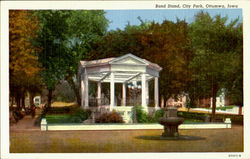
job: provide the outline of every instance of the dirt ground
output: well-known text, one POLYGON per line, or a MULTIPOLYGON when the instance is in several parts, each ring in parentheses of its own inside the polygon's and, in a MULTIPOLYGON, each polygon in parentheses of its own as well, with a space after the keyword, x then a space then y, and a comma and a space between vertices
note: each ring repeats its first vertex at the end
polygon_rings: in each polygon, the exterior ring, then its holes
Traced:
POLYGON ((102 152, 243 152, 243 127, 239 125, 233 125, 233 129, 208 129, 204 130, 200 129, 186 130, 180 130, 180 135, 186 135, 204 138, 197 140, 160 140, 146 139, 148 138, 161 136, 162 130, 138 130, 108 131, 51 131, 41 132, 39 127, 27 127, 26 130, 16 127, 10 129, 10 140, 11 142, 10 153, 46 153, 55 152, 61 153, 97 152, 95 153, 102 152))

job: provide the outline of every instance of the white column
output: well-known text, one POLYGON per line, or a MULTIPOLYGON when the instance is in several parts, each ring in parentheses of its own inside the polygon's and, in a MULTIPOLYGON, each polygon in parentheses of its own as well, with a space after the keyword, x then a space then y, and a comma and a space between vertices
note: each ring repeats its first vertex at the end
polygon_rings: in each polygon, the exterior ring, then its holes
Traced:
POLYGON ((143 74, 141 76, 142 92, 142 107, 146 108, 145 110, 147 111, 147 110, 146 95, 146 76, 147 75, 143 74))
POLYGON ((112 71, 110 75, 111 76, 110 87, 110 93, 111 91, 110 96, 110 110, 112 110, 112 108, 115 104, 115 85, 114 78, 114 74, 112 71))
POLYGON ((85 102, 84 103, 85 99, 85 87, 84 76, 82 73, 81 78, 81 107, 84 108, 85 102))
POLYGON ((88 79, 88 75, 86 69, 85 70, 84 78, 85 86, 85 91, 84 95, 85 99, 85 104, 84 108, 88 108, 89 106, 89 92, 88 79))
POLYGON ((145 84, 147 85, 145 86, 146 88, 145 92, 146 90, 146 103, 148 106, 149 102, 149 82, 147 80, 145 84))
POLYGON ((97 84, 97 101, 99 107, 101 104, 101 83, 100 80, 97 84))
POLYGON ((155 107, 157 108, 159 105, 159 88, 158 81, 158 77, 155 77, 154 82, 154 93, 155 107))
POLYGON ((126 104, 126 83, 123 83, 122 86, 122 106, 125 106, 126 104))

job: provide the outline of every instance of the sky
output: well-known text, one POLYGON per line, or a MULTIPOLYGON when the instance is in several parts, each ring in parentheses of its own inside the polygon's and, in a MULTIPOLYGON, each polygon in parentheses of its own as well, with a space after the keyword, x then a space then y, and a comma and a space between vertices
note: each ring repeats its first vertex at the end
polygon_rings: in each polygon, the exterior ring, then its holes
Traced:
MULTIPOLYGON (((141 24, 137 17, 140 16, 143 21, 147 20, 148 21, 153 21, 161 23, 165 19, 176 22, 177 17, 182 20, 185 18, 186 22, 190 23, 194 21, 194 15, 196 15, 202 9, 171 9, 161 10, 157 9, 157 10, 150 9, 148 10, 105 10, 106 12, 106 17, 110 22, 108 30, 115 30, 118 28, 123 30, 128 23, 128 22, 132 25, 137 25, 141 24)), ((228 15, 229 21, 229 22, 239 17, 241 22, 242 20, 242 9, 204 9, 204 11, 208 12, 212 17, 218 14, 219 14, 223 17, 228 15)))

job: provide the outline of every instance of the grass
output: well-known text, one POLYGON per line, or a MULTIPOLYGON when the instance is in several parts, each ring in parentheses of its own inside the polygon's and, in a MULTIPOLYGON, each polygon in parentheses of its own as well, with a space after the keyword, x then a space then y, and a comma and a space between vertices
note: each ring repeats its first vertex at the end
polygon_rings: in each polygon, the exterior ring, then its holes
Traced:
POLYGON ((184 140, 179 140, 175 141, 171 140, 148 140, 140 138, 140 136, 149 137, 158 137, 162 134, 163 130, 134 130, 112 131, 48 131, 44 132, 38 131, 10 132, 10 140, 11 144, 10 149, 10 153, 80 153, 121 152, 243 152, 243 126, 238 126, 231 129, 205 129, 183 130, 179 130, 180 135, 206 138, 203 140, 192 140, 188 141, 184 140))
POLYGON ((184 122, 184 124, 199 123, 203 123, 204 121, 203 120, 191 119, 185 119, 184 122))
POLYGON ((69 123, 71 122, 70 118, 73 116, 70 114, 58 114, 56 115, 46 115, 45 117, 47 121, 49 124, 60 123, 69 123))
MULTIPOLYGON (((216 107, 216 110, 224 110, 225 111, 227 109, 233 109, 234 106, 226 106, 222 107, 216 107)), ((205 108, 211 110, 213 108, 205 108)))

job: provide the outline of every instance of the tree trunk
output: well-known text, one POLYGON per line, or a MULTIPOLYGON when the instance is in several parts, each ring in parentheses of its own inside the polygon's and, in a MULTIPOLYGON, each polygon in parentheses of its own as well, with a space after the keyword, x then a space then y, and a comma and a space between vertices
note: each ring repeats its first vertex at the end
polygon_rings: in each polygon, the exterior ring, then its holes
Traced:
POLYGON ((53 90, 49 89, 48 96, 48 108, 52 107, 51 106, 52 98, 52 94, 53 90))
POLYGON ((29 97, 30 101, 29 100, 30 104, 30 108, 33 109, 34 105, 34 100, 33 102, 34 96, 31 92, 30 94, 30 99, 29 97))
POLYGON ((25 108, 25 96, 22 96, 21 101, 22 101, 21 105, 24 110, 25 108))
POLYGON ((15 97, 17 108, 17 110, 20 110, 20 97, 18 96, 15 97))
POLYGON ((166 96, 163 96, 164 106, 165 109, 167 106, 167 100, 166 96))
POLYGON ((77 86, 73 80, 72 77, 70 77, 66 79, 69 84, 73 90, 74 92, 76 97, 77 103, 80 107, 81 103, 81 98, 79 90, 77 86))
POLYGON ((10 104, 11 108, 13 108, 14 101, 14 97, 11 97, 11 106, 10 104))
POLYGON ((212 90, 212 116, 211 121, 214 122, 215 122, 215 118, 216 106, 216 96, 218 89, 216 84, 214 84, 212 90))

